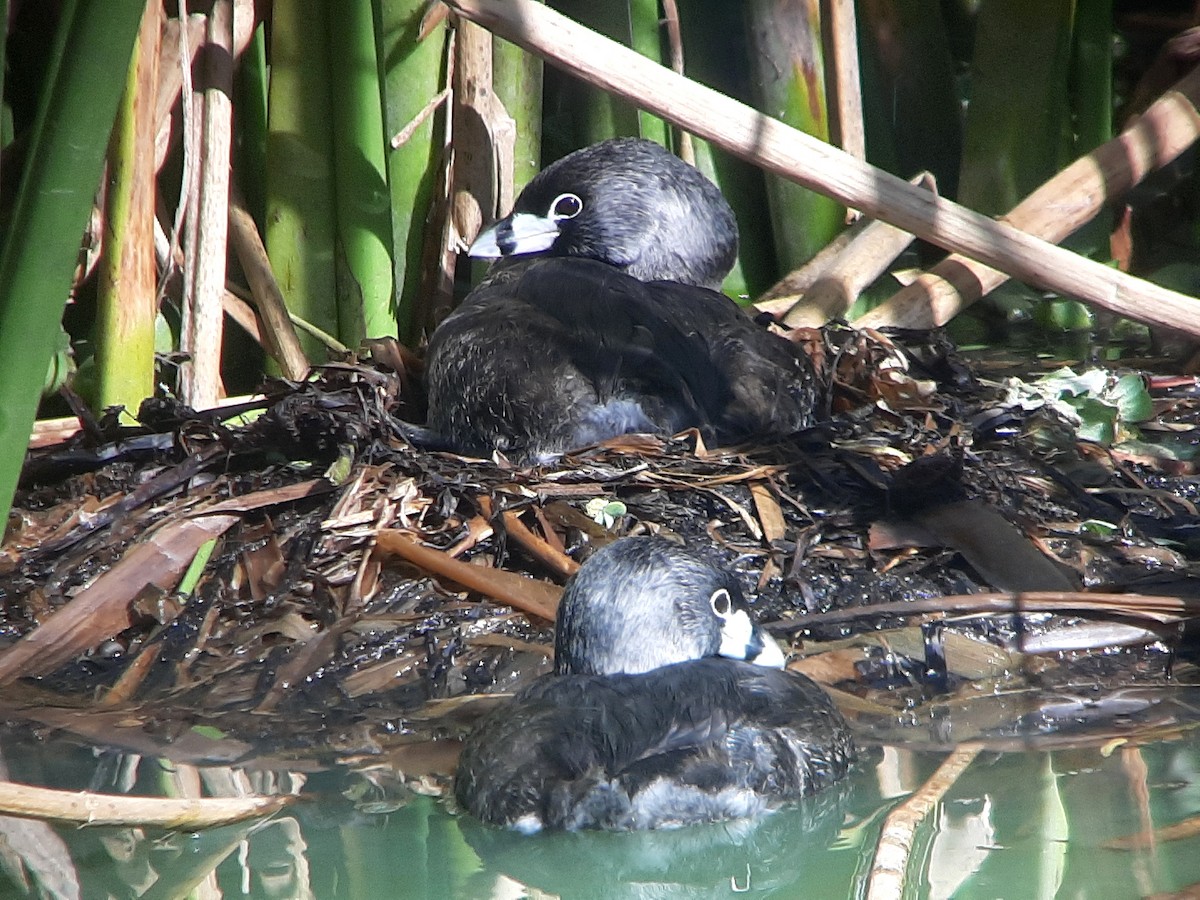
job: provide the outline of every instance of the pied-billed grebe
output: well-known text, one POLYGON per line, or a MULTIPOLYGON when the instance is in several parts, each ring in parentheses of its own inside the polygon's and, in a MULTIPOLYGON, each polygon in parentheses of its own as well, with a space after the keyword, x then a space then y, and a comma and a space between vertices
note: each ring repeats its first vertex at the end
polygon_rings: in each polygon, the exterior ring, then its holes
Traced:
POLYGON ((718 189, 699 172, 650 140, 614 138, 565 156, 535 177, 519 195, 512 213, 479 236, 469 252, 475 256, 501 260, 433 334, 426 357, 430 429, 459 451, 486 455, 498 449, 519 462, 536 461, 626 432, 674 433, 694 426, 710 440, 731 442, 757 436, 786 434, 810 425, 818 388, 808 359, 795 345, 757 325, 716 288, 736 259, 737 231, 733 214, 718 189))
POLYGON ((563 597, 556 629, 555 673, 544 677, 484 718, 464 745, 454 788, 460 806, 484 821, 530 833, 544 829, 647 829, 750 817, 823 788, 844 776, 855 753, 848 727, 826 694, 809 678, 783 670, 784 657, 777 644, 751 621, 734 576, 663 538, 624 538, 595 553, 580 569, 563 597))

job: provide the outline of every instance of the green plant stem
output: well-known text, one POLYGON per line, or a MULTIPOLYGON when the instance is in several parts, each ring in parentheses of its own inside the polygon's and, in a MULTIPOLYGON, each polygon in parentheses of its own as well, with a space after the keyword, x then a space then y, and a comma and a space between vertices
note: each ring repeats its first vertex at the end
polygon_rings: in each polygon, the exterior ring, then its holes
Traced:
MULTIPOLYGON (((1113 137, 1113 36, 1112 0, 1093 0, 1075 5, 1073 37, 1074 47, 1071 64, 1071 90, 1070 100, 1073 112, 1075 138, 1072 156, 1077 157, 1087 154, 1113 137)), ((1109 224, 1104 217, 1098 217, 1087 224, 1064 244, 1070 248, 1102 260, 1110 259, 1109 224)))
POLYGON ((368 2, 329 4, 329 52, 336 65, 330 66, 337 210, 337 291, 339 338, 349 346, 358 346, 364 337, 396 336, 397 326, 393 300, 392 244, 381 93, 373 14, 368 2))
POLYGON ((59 322, 70 289, 82 232, 93 202, 112 125, 124 83, 111 74, 127 70, 144 7, 142 3, 101 0, 68 0, 64 5, 24 171, 7 231, 0 239, 0 358, 5 359, 6 377, 0 380, 0 522, 6 522, 49 362, 60 330, 59 322))
POLYGON ((990 0, 982 8, 978 19, 958 202, 986 215, 1004 214, 1055 172, 1070 158, 1071 136, 1067 83, 1070 59, 1073 0, 990 0))
POLYGON ((868 156, 873 163, 906 179, 925 169, 935 175, 940 194, 956 197, 962 146, 961 104, 956 92, 955 66, 941 0, 906 0, 902 3, 870 2, 858 4, 864 114, 868 156))
MULTIPOLYGON (((761 213, 767 206, 764 178, 760 170, 712 146, 708 141, 693 138, 696 167, 717 183, 733 210, 739 226, 740 237, 738 260, 723 285, 723 291, 736 298, 747 298, 761 293, 775 280, 778 268, 775 257, 770 218, 761 213)), ((679 10, 686 75, 747 102, 752 94, 749 77, 750 65, 745 39, 745 20, 739 5, 721 4, 710 9, 702 9, 686 4, 679 10)))
POLYGON ((177 589, 177 593, 184 597, 190 597, 194 592, 216 546, 217 538, 213 537, 200 546, 188 567, 177 589))
MULTIPOLYGON (((289 309, 328 333, 338 332, 334 246, 336 220, 333 169, 331 100, 328 87, 327 0, 274 0, 272 23, 266 183, 266 227, 264 243, 289 309)), ((303 349, 310 360, 319 361, 326 357, 317 343, 302 337, 303 349)))
MULTIPOLYGON (((640 126, 638 111, 633 105, 604 91, 568 76, 558 75, 563 96, 559 105, 567 111, 571 121, 568 151, 616 136, 633 136, 639 134, 640 126)), ((593 30, 627 46, 631 45, 631 31, 630 12, 627 2, 606 2, 598 3, 593 0, 555 0, 550 5, 559 11, 593 30)))
POLYGON ((542 105, 543 63, 539 57, 496 37, 493 41, 493 90, 515 123, 513 192, 515 197, 540 169, 542 130, 542 105))
MULTIPOLYGON (((630 46, 644 56, 669 67, 671 62, 664 56, 659 0, 628 0, 629 14, 630 46)), ((665 121, 651 113, 638 109, 639 136, 670 148, 671 134, 665 121)))
MULTIPOLYGON (((754 0, 746 5, 752 64, 756 73, 760 107, 764 112, 823 141, 831 140, 825 85, 818 0, 800 0, 787 4, 787 15, 780 15, 778 0, 754 0)), ((843 212, 837 204, 826 197, 771 174, 766 181, 778 260, 788 270, 799 267, 826 245, 843 226, 843 212)))
POLYGON ((134 414, 143 400, 154 395, 155 358, 156 288, 153 260, 154 174, 154 145, 155 131, 153 95, 157 79, 159 7, 149 5, 129 68, 125 88, 110 141, 104 252, 101 262, 95 327, 97 409, 119 406, 134 414))
MULTIPOLYGON (((415 342, 419 337, 427 316, 422 304, 422 262, 426 239, 426 230, 440 158, 443 111, 427 116, 399 147, 389 147, 386 166, 390 205, 392 250, 398 331, 402 341, 415 342)), ((411 124, 443 88, 446 27, 440 23, 427 37, 420 37, 422 19, 428 5, 424 0, 373 0, 379 81, 382 87, 384 133, 389 141, 411 124)))
POLYGON ((269 77, 266 55, 265 23, 260 23, 240 59, 235 75, 234 125, 235 129, 235 167, 237 186, 243 196, 245 208, 251 215, 260 234, 264 233, 265 217, 265 187, 267 162, 267 109, 269 77))

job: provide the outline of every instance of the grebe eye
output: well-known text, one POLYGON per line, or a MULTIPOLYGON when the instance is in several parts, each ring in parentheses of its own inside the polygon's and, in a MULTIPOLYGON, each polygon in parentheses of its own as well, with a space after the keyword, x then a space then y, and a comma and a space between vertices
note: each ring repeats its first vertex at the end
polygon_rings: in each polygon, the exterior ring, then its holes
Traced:
POLYGON ((583 208, 583 202, 579 196, 573 193, 564 193, 556 197, 550 207, 551 218, 555 220, 571 219, 579 215, 583 208))
POLYGON ((729 591, 723 588, 714 592, 710 598, 710 604, 713 611, 717 616, 723 619, 729 615, 732 607, 732 603, 729 591))

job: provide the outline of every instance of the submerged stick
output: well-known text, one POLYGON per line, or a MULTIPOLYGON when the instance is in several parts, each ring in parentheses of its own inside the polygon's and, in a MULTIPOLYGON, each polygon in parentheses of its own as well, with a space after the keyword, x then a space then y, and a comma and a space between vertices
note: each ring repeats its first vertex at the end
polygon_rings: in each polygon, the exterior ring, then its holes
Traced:
POLYGON ((867 900, 887 900, 904 896, 906 871, 915 837, 915 831, 980 752, 980 747, 966 743, 950 754, 922 787, 889 813, 885 821, 872 864, 866 892, 867 900))
POLYGON ((259 796, 232 798, 201 798, 179 799, 114 795, 83 791, 66 791, 0 781, 0 814, 83 825, 150 826, 179 830, 192 830, 216 827, 271 815, 293 802, 294 796, 259 796))
POLYGON ((680 76, 613 41, 604 38, 533 0, 444 0, 456 13, 549 60, 553 64, 631 101, 741 157, 946 248, 976 259, 1027 282, 1093 303, 1124 316, 1200 336, 1200 305, 1195 299, 1116 271, 925 191, 704 86, 680 76))

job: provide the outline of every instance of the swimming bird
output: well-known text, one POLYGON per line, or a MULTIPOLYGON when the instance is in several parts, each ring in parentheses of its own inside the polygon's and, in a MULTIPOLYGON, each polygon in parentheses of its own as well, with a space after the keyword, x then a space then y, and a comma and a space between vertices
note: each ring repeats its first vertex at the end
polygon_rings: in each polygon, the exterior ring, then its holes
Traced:
POLYGON ((751 620, 734 575, 662 537, 624 538, 596 552, 578 571, 564 594, 556 624, 555 669, 485 717, 463 745, 454 790, 460 806, 483 821, 530 834, 545 829, 648 829, 753 817, 840 780, 855 754, 848 727, 828 697, 811 679, 783 669, 784 657, 777 643, 751 620))
POLYGON ((715 184, 653 141, 625 138, 604 141, 561 158, 530 181, 507 216, 479 235, 469 251, 472 256, 497 260, 486 277, 434 331, 425 358, 431 430, 460 452, 487 455, 498 450, 520 463, 545 461, 567 451, 631 431, 670 434, 695 427, 711 442, 732 443, 755 437, 787 434, 812 424, 818 388, 809 360, 796 345, 758 325, 717 289, 736 258, 738 236, 734 215, 715 184))

